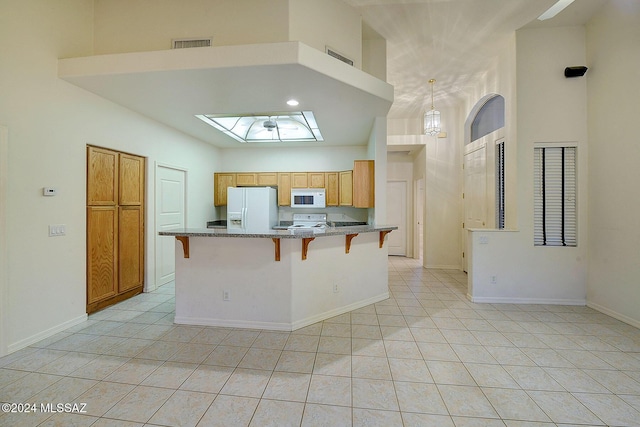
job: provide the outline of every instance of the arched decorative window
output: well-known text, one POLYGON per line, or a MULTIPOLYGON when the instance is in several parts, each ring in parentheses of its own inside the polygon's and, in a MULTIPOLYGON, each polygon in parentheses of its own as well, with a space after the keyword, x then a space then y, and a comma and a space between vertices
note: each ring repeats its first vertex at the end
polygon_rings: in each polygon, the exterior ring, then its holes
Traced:
POLYGON ((504 127, 505 119, 505 102, 504 97, 497 95, 487 100, 477 113, 471 124, 471 137, 469 141, 470 143, 500 128, 504 127))

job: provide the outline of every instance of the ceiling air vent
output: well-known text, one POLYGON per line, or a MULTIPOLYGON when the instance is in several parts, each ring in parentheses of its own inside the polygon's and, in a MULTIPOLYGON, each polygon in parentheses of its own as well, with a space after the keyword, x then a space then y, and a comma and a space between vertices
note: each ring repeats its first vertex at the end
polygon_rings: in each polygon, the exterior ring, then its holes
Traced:
POLYGON ((349 65, 353 66, 354 62, 350 59, 339 53, 333 49, 327 46, 326 47, 326 52, 328 55, 333 57, 349 65))
POLYGON ((208 47, 212 46, 212 37, 207 38, 195 38, 173 39, 172 42, 172 48, 175 49, 187 48, 200 47, 208 47))

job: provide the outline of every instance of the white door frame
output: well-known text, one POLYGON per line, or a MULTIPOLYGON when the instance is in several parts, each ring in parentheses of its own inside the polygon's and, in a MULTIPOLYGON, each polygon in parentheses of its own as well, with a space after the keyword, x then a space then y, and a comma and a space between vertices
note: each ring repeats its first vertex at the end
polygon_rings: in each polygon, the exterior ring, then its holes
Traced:
MULTIPOLYGON (((407 257, 411 255, 410 247, 409 243, 414 241, 409 237, 413 235, 413 233, 411 218, 411 209, 409 209, 410 201, 408 191, 408 181, 405 179, 392 179, 387 181, 387 187, 389 183, 404 183, 405 191, 405 203, 404 210, 405 216, 404 220, 405 224, 404 249, 404 256, 407 257)), ((388 215, 389 210, 387 207, 387 221, 389 220, 388 215)))
POLYGON ((9 308, 8 299, 9 292, 8 287, 8 263, 6 215, 7 217, 6 207, 8 204, 8 128, 0 124, 0 357, 6 355, 8 351, 8 312, 9 308))
MULTIPOLYGON (((468 170, 463 169, 463 191, 464 196, 463 203, 463 222, 465 225, 462 229, 461 239, 462 241, 462 265, 463 271, 467 272, 468 253, 467 248, 467 228, 475 228, 469 226, 467 215, 467 208, 469 204, 470 197, 469 190, 467 187, 467 176, 468 170)), ((486 142, 482 139, 468 145, 463 154, 463 168, 466 164, 467 156, 484 149, 485 162, 484 164, 485 172, 484 179, 485 177, 484 186, 485 196, 483 200, 484 205, 483 212, 485 222, 487 217, 486 207, 487 203, 486 199, 487 185, 486 178, 487 180, 487 154, 486 150, 487 146, 486 142)), ((476 228, 484 228, 484 222, 483 220, 483 225, 476 228)))
POLYGON ((188 225, 188 219, 187 212, 188 203, 187 199, 188 181, 188 169, 178 166, 159 162, 155 162, 154 177, 154 196, 155 200, 154 219, 154 231, 155 229, 154 238, 154 289, 158 288, 158 278, 156 274, 156 267, 158 263, 158 256, 159 252, 158 248, 160 244, 160 237, 158 234, 158 213, 159 211, 158 206, 159 200, 158 193, 159 189, 158 176, 158 169, 161 168, 172 169, 184 172, 185 179, 184 182, 184 213, 185 229, 188 225))
POLYGON ((425 203, 424 176, 414 179, 414 202, 413 239, 413 258, 416 259, 424 258, 424 254, 421 252, 421 248, 424 249, 424 245, 425 203), (419 232, 422 227, 422 233, 419 232))

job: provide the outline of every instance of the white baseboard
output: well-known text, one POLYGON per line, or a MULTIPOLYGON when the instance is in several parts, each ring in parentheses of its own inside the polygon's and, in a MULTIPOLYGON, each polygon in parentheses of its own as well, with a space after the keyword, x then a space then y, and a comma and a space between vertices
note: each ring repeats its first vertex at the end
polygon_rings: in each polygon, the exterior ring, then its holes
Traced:
POLYGON ((214 318, 201 318, 181 316, 180 317, 176 316, 174 320, 176 324, 209 326, 254 329, 272 330, 287 331, 291 331, 291 325, 287 323, 251 321, 239 320, 218 319, 214 318))
POLYGON ((435 269, 454 270, 458 270, 462 271, 462 269, 460 265, 426 265, 428 266, 423 266, 424 268, 431 269, 435 269))
POLYGON ((596 303, 591 302, 587 302, 587 306, 607 315, 637 328, 640 328, 640 320, 634 319, 622 314, 601 305, 596 303))
POLYGON ((488 303, 511 304, 533 304, 556 305, 568 305, 583 306, 587 305, 586 299, 554 299, 532 298, 519 298, 497 297, 474 297, 467 293, 467 297, 471 302, 478 303, 488 303))
POLYGON ((389 292, 384 292, 382 294, 351 304, 334 309, 323 313, 298 320, 293 322, 292 326, 292 330, 296 330, 309 325, 346 313, 389 298, 389 292))
POLYGON ((199 318, 183 316, 176 316, 174 320, 175 324, 197 325, 254 329, 288 331, 293 331, 301 328, 366 306, 389 298, 389 292, 354 303, 289 323, 236 320, 209 318, 199 318))
POLYGON ((84 314, 75 318, 74 318, 41 332, 19 341, 8 346, 8 354, 9 354, 22 349, 30 345, 50 337, 71 327, 81 323, 87 320, 88 314, 84 314))

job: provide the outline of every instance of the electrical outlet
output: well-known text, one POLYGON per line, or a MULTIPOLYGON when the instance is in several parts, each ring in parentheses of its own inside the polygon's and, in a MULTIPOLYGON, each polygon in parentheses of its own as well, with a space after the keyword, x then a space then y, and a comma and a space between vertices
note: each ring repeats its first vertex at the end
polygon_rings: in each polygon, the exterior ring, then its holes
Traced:
POLYGON ((230 292, 227 290, 223 290, 223 301, 230 301, 230 292))
POLYGON ((497 276, 493 275, 491 276, 490 277, 490 283, 493 284, 497 284, 497 276))
POLYGON ((339 289, 338 284, 334 284, 333 287, 333 291, 334 293, 338 293, 339 291, 339 289))

